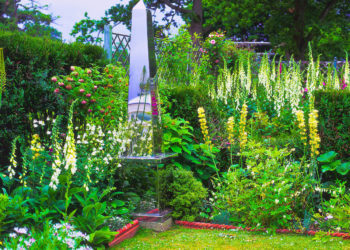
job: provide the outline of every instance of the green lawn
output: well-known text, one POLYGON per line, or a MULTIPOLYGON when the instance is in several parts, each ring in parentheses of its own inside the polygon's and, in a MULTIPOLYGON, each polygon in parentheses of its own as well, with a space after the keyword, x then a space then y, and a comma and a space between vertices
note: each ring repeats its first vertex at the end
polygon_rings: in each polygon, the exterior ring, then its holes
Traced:
POLYGON ((204 230, 188 229, 178 226, 174 226, 171 230, 161 233, 156 233, 150 230, 140 229, 137 233, 134 238, 126 240, 114 248, 112 249, 260 249, 333 249, 350 249, 350 240, 343 240, 340 238, 329 238, 325 243, 318 240, 313 240, 314 237, 310 236, 296 235, 270 235, 245 232, 226 231, 216 230, 204 230))

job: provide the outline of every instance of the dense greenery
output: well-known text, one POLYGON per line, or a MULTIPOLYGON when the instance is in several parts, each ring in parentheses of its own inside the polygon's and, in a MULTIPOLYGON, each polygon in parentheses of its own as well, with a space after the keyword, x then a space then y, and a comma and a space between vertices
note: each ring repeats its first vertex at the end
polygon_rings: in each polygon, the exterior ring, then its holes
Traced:
POLYGON ((47 5, 41 5, 35 0, 24 1, 22 0, 0 0, 0 28, 10 30, 20 30, 30 35, 35 36, 42 36, 49 37, 53 39, 62 40, 62 33, 50 25, 58 18, 49 14, 43 13, 47 11, 48 7, 47 5))
MULTIPOLYGON (((155 145, 152 136, 150 113, 136 115, 143 120, 129 119, 127 112, 128 80, 126 70, 120 64, 103 65, 103 54, 100 48, 78 44, 66 45, 18 34, 4 33, 0 40, 5 48, 6 84, 1 112, 2 142, 6 149, 0 171, 1 190, 0 207, 1 242, 8 249, 18 246, 37 248, 46 244, 52 248, 105 247, 115 236, 115 230, 124 226, 130 219, 134 211, 147 211, 155 208, 160 201, 162 208, 171 208, 175 219, 210 221, 265 229, 270 232, 277 228, 349 232, 349 182, 350 166, 346 154, 348 134, 349 61, 337 68, 332 65, 320 66, 319 59, 315 60, 310 46, 308 52, 309 63, 304 65, 292 59, 285 63, 281 58, 256 57, 251 51, 238 49, 219 32, 211 32, 201 48, 202 56, 198 57, 189 32, 182 29, 176 37, 165 39, 159 46, 157 79, 159 91, 149 91, 152 102, 152 116, 160 115, 164 152, 174 152, 180 154, 167 163, 154 166, 144 163, 123 161, 123 156, 151 156, 155 145), (327 143, 327 137, 337 136, 337 142, 327 143)), ((327 240, 326 234, 319 233, 316 239, 327 240)))
POLYGON ((203 188, 202 183, 194 178, 193 173, 190 171, 179 168, 176 168, 176 166, 169 166, 164 170, 160 171, 159 175, 161 180, 160 186, 161 204, 163 208, 170 208, 173 210, 172 215, 174 219, 182 219, 186 220, 193 221, 197 218, 202 206, 203 202, 207 196, 207 192, 205 188, 203 188))
POLYGON ((211 32, 220 28, 227 31, 227 36, 234 37, 244 40, 266 40, 271 42, 273 47, 280 53, 289 56, 293 54, 298 59, 302 59, 306 58, 307 52, 307 46, 310 41, 315 52, 325 59, 331 60, 336 56, 339 58, 344 58, 344 51, 350 51, 349 36, 349 17, 348 17, 350 5, 348 1, 310 1, 290 0, 281 2, 264 0, 241 0, 237 1, 203 0, 205 24, 211 32))
POLYGON ((324 152, 334 150, 339 154, 340 158, 350 160, 350 95, 349 91, 342 91, 342 92, 331 90, 326 90, 324 91, 317 91, 315 94, 315 106, 320 112, 320 134, 322 142, 323 142, 321 148, 324 152))
POLYGON ((72 44, 66 44, 46 38, 37 38, 18 32, 9 32, 5 31, 0 33, 0 47, 4 47, 4 56, 7 81, 3 95, 0 115, 1 125, 2 129, 0 133, 0 165, 8 165, 8 155, 11 142, 16 136, 21 135, 26 137, 33 133, 33 125, 30 123, 32 119, 40 119, 45 120, 49 117, 53 117, 53 113, 58 114, 64 114, 67 110, 69 105, 61 99, 54 93, 55 85, 50 83, 53 75, 65 74, 70 72, 70 65, 80 65, 83 67, 88 67, 94 64, 102 66, 104 63, 104 53, 102 48, 95 46, 76 43, 72 44))

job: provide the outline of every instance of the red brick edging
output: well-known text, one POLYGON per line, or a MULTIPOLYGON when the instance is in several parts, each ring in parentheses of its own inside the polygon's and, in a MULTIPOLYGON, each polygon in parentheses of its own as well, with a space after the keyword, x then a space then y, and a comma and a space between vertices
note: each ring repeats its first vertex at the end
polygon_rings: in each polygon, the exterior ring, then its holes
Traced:
MULTIPOLYGON (((186 227, 186 228, 199 229, 220 229, 224 230, 235 229, 244 231, 248 231, 252 232, 257 231, 266 231, 266 229, 259 229, 247 227, 245 228, 228 225, 215 224, 198 222, 179 221, 175 221, 175 224, 186 227)), ((313 230, 305 231, 298 230, 280 229, 276 229, 276 233, 286 234, 290 233, 303 234, 310 235, 314 235, 318 232, 316 231, 311 231, 313 230)), ((350 236, 349 233, 327 233, 327 235, 329 235, 333 237, 341 237, 345 240, 350 240, 350 236)))

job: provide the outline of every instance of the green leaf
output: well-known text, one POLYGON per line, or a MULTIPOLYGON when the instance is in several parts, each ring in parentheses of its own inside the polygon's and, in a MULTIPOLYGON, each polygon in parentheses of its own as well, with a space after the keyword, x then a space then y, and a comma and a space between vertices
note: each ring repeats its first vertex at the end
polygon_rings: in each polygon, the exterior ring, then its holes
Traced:
POLYGON ((318 161, 324 163, 330 163, 337 155, 338 154, 334 151, 330 151, 326 153, 321 155, 317 158, 318 161))
POLYGON ((116 212, 117 215, 125 214, 129 212, 130 211, 126 208, 125 207, 118 209, 116 212))
POLYGON ((180 168, 184 167, 178 162, 174 162, 174 165, 179 168, 180 168))
POLYGON ((182 149, 178 146, 172 146, 169 148, 173 149, 171 150, 177 153, 181 153, 182 151, 182 149))
POLYGON ((350 162, 346 162, 344 163, 343 163, 336 168, 336 170, 339 174, 344 175, 346 175, 350 170, 350 162))
POLYGON ((341 161, 339 160, 336 161, 329 164, 325 165, 322 166, 322 172, 331 171, 337 170, 336 169, 341 163, 341 161))
POLYGON ((111 204, 113 208, 120 207, 125 205, 125 202, 120 200, 116 200, 111 203, 111 204))

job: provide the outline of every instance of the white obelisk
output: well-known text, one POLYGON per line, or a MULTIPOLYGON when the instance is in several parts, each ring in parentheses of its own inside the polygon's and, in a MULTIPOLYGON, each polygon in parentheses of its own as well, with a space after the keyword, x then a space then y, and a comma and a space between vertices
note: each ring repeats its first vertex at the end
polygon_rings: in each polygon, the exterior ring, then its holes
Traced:
POLYGON ((134 7, 132 10, 132 20, 130 48, 130 58, 129 81, 129 93, 128 97, 129 103, 128 111, 129 115, 136 114, 143 111, 150 112, 150 103, 151 103, 149 94, 146 96, 141 97, 141 93, 140 84, 145 84, 148 79, 150 75, 149 62, 148 30, 147 27, 147 10, 144 4, 143 0, 140 0, 134 7))

